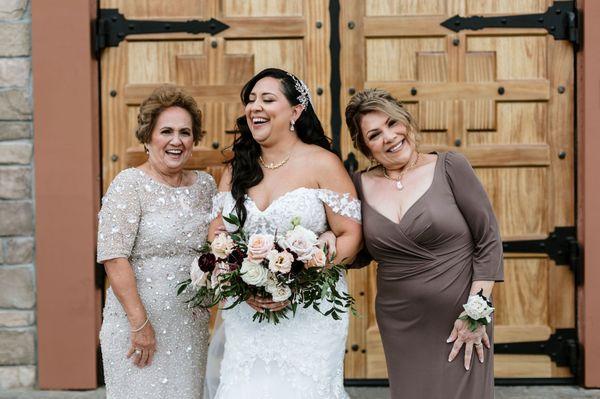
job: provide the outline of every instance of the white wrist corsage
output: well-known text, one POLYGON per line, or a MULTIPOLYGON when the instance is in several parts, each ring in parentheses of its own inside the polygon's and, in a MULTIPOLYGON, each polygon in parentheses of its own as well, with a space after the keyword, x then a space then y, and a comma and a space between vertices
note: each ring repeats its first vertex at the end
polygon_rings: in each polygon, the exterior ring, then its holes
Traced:
POLYGON ((483 290, 481 290, 475 295, 469 296, 467 303, 463 305, 464 311, 459 315, 459 319, 468 321, 470 330, 475 331, 479 325, 487 325, 492 321, 490 316, 494 311, 494 307, 492 307, 492 303, 483 295, 483 290))

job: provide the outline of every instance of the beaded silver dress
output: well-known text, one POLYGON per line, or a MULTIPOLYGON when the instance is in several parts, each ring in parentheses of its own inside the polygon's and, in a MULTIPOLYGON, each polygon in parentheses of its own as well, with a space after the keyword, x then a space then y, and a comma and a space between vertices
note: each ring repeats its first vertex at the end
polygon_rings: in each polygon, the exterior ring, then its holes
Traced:
POLYGON ((157 348, 152 365, 139 369, 125 356, 130 346, 130 326, 120 303, 110 288, 107 292, 100 337, 107 394, 108 399, 160 398, 197 399, 202 397, 208 337, 209 312, 188 309, 182 298, 176 296, 176 285, 189 277, 189 267, 196 254, 194 250, 200 248, 206 240, 213 197, 217 190, 212 176, 198 171, 196 183, 188 187, 172 188, 156 181, 139 169, 131 168, 121 172, 113 181, 104 197, 99 217, 97 262, 120 257, 127 258, 134 269, 138 290, 156 334, 157 348))

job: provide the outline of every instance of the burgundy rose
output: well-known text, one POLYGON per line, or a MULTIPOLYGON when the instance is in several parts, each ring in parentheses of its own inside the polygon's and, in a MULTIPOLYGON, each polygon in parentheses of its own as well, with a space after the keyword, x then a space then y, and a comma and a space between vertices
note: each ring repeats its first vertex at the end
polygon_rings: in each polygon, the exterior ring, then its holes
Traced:
POLYGON ((227 261, 232 269, 233 270, 239 268, 245 257, 245 253, 240 249, 239 248, 235 248, 229 256, 228 255, 227 261), (234 269, 233 266, 234 264, 237 265, 234 269))
POLYGON ((211 253, 204 253, 206 254, 202 254, 198 260, 198 265, 202 272, 212 272, 214 269, 216 264, 216 260, 217 260, 215 255, 211 253))
POLYGON ((300 273, 304 268, 304 262, 303 262, 296 259, 292 262, 291 269, 291 273, 295 275, 296 274, 300 273))

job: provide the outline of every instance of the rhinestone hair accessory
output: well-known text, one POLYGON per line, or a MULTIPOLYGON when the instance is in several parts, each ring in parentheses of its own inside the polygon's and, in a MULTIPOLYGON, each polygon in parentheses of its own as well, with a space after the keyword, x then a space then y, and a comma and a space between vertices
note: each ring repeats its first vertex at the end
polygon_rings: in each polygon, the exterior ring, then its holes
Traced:
POLYGON ((309 103, 313 106, 312 100, 308 86, 300 79, 288 72, 288 74, 294 81, 296 90, 301 94, 297 98, 300 103, 304 109, 307 109, 309 103))

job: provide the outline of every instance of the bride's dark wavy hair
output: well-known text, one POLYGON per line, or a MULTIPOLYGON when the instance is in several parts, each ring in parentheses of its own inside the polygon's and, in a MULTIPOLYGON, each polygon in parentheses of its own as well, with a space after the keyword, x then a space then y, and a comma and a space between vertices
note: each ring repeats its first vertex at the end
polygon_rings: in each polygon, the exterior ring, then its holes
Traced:
MULTIPOLYGON (((245 116, 241 115, 236 121, 237 136, 232 147, 234 155, 229 162, 232 167, 231 193, 235 201, 235 210, 243 227, 247 217, 247 211, 244 204, 246 195, 249 189, 261 182, 264 176, 258 160, 261 153, 261 146, 254 140, 245 116)), ((331 151, 331 144, 310 102, 295 123, 295 131, 300 140, 308 144, 314 144, 331 151)), ((300 104, 298 98, 300 94, 296 88, 294 78, 286 71, 275 68, 268 68, 261 71, 249 80, 244 86, 241 92, 241 102, 246 106, 253 88, 259 80, 269 77, 279 80, 282 92, 292 106, 300 104)))

